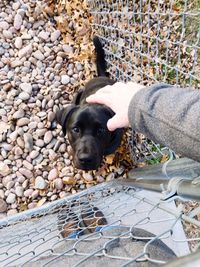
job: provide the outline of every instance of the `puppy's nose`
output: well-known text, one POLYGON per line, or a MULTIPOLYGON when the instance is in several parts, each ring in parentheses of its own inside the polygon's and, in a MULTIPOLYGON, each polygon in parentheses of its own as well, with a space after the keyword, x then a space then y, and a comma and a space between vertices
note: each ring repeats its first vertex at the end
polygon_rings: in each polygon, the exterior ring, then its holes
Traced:
POLYGON ((85 153, 80 153, 78 157, 80 162, 83 164, 86 163, 88 164, 93 162, 94 158, 92 155, 89 155, 85 153))

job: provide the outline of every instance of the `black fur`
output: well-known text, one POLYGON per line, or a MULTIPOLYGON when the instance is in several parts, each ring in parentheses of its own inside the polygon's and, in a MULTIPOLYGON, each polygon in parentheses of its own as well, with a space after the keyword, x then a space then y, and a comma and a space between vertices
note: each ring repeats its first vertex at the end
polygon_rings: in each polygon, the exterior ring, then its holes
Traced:
POLYGON ((97 55, 97 70, 98 74, 103 76, 92 79, 86 84, 84 90, 80 90, 75 97, 72 104, 69 105, 65 108, 57 112, 56 117, 57 122, 61 125, 64 135, 67 135, 74 152, 74 162, 76 167, 81 169, 88 170, 97 169, 101 164, 103 156, 113 153, 120 144, 123 131, 123 129, 118 129, 112 132, 107 129, 107 121, 114 116, 114 112, 109 108, 103 105, 95 104, 89 104, 85 101, 87 97, 106 85, 112 85, 116 82, 106 77, 106 65, 104 51, 99 40, 96 36, 94 39, 94 43, 97 55))
POLYGON ((108 73, 106 71, 107 67, 105 57, 105 53, 101 43, 98 37, 96 35, 93 39, 94 46, 95 46, 96 53, 96 57, 97 73, 98 77, 107 76, 108 76, 108 73))

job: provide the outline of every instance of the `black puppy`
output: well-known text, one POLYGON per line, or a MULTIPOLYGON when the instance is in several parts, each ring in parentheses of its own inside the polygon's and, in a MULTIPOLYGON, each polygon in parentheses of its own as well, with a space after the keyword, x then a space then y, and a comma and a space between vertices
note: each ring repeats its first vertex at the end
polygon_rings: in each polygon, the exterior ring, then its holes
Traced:
POLYGON ((103 156, 113 153, 120 144, 123 132, 123 129, 118 129, 112 132, 107 129, 107 121, 114 116, 114 112, 109 108, 104 105, 94 104, 88 104, 85 98, 94 93, 101 88, 107 85, 112 85, 116 82, 107 77, 105 56, 103 48, 97 36, 93 40, 96 52, 96 60, 98 77, 91 80, 85 85, 85 89, 78 92, 72 104, 69 105, 65 108, 57 112, 56 117, 57 122, 62 126, 63 133, 68 136, 69 142, 73 149, 74 153, 74 163, 77 168, 85 170, 95 170, 100 166, 103 156))

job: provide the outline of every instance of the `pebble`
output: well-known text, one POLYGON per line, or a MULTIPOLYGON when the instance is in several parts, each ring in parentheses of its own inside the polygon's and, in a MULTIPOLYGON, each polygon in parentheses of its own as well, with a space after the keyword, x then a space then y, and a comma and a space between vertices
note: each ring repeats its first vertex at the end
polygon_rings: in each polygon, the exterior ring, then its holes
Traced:
POLYGON ((42 147, 43 147, 45 143, 44 142, 42 139, 37 139, 39 140, 36 140, 35 144, 37 145, 35 146, 42 147))
POLYGON ((40 155, 38 157, 34 159, 36 165, 41 163, 42 162, 44 158, 42 154, 38 154, 40 155))
POLYGON ((23 109, 21 109, 17 110, 13 115, 14 120, 15 119, 19 119, 23 117, 24 117, 25 113, 23 109))
POLYGON ((10 64, 12 68, 15 68, 21 66, 23 63, 21 60, 17 59, 12 61, 11 62, 10 64))
POLYGON ((11 31, 7 30, 3 30, 3 36, 7 39, 13 39, 13 35, 11 31))
POLYGON ((52 201, 56 200, 58 197, 57 195, 52 195, 50 199, 52 201))
POLYGON ((29 94, 33 93, 32 92, 32 85, 30 83, 24 82, 25 83, 21 83, 20 86, 21 90, 29 94))
POLYGON ((96 175, 96 179, 98 183, 100 183, 104 182, 104 177, 98 175, 97 177, 96 175))
MULTIPOLYGON (((23 154, 23 150, 19 147, 15 147, 14 152, 15 155, 18 156, 22 155, 23 154)), ((24 147, 24 143, 20 144, 22 145, 18 144, 22 147, 24 147)), ((18 140, 19 140, 19 139, 18 138, 18 140)))
POLYGON ((17 209, 10 209, 9 211, 8 209, 7 216, 11 216, 17 214, 18 213, 17 209))
POLYGON ((67 75, 62 75, 61 78, 61 83, 64 85, 68 84, 70 81, 70 77, 67 75))
POLYGON ((13 147, 11 144, 6 143, 2 143, 1 146, 4 150, 9 151, 11 151, 13 147))
POLYGON ((20 168, 19 171, 22 175, 29 179, 33 177, 33 173, 29 170, 25 168, 20 168))
POLYGON ((31 196, 32 199, 36 199, 39 195, 39 191, 38 190, 34 190, 31 196))
POLYGON ((12 7, 14 10, 18 10, 20 6, 20 2, 18 0, 16 3, 15 1, 12 5, 12 7))
POLYGON ((17 178, 17 182, 21 183, 22 185, 25 180, 25 177, 24 176, 20 176, 17 178))
POLYGON ((51 41, 54 42, 60 37, 61 33, 59 30, 55 30, 55 31, 51 33, 51 41))
POLYGON ((44 128, 42 129, 37 129, 36 132, 37 137, 41 137, 45 135, 44 134, 48 131, 44 128))
MULTIPOLYGON (((59 148, 59 152, 64 153, 66 150, 66 144, 64 143, 62 144, 61 144, 59 148)), ((69 160, 66 162, 65 160, 66 165, 70 165, 71 163, 71 161, 69 160)))
POLYGON ((33 138, 31 134, 29 133, 25 133, 24 136, 24 143, 25 147, 28 151, 32 151, 33 149, 33 138))
POLYGON ((16 30, 20 30, 21 26, 23 22, 22 17, 21 15, 17 13, 14 18, 14 27, 16 30))
POLYGON ((38 36, 40 38, 44 40, 47 40, 49 37, 50 33, 49 32, 41 31, 38 36))
POLYGON ((14 181, 10 181, 6 184, 6 187, 9 191, 14 185, 14 181))
POLYGON ((54 112, 50 111, 47 116, 47 120, 50 122, 51 122, 55 119, 55 115, 56 116, 54 112))
POLYGON ((73 52, 73 47, 72 47, 69 45, 65 44, 64 46, 63 44, 63 51, 67 53, 68 54, 74 53, 73 52))
POLYGON ((36 59, 41 60, 41 61, 44 60, 45 57, 43 53, 39 50, 38 50, 34 52, 33 55, 36 59))
POLYGON ((62 142, 59 140, 57 140, 54 146, 53 150, 56 151, 58 150, 62 142))
POLYGON ((17 38, 16 36, 15 43, 14 44, 17 49, 21 49, 23 44, 22 39, 22 38, 18 36, 17 38))
POLYGON ((30 198, 33 192, 33 189, 28 189, 24 191, 24 196, 30 198))
POLYGON ((68 196, 69 194, 69 193, 62 191, 59 193, 59 196, 61 199, 68 196))
POLYGON ((31 153, 29 155, 31 159, 35 159, 39 154, 39 151, 35 150, 31 151, 31 153))
POLYGON ((82 71, 83 69, 83 68, 82 64, 78 62, 76 65, 76 67, 78 71, 82 71))
MULTIPOLYGON (((32 52, 32 44, 28 44, 28 45, 20 49, 18 53, 18 56, 20 59, 28 55, 29 56, 32 52)), ((21 41, 22 43, 22 38, 21 41)))
POLYGON ((37 126, 37 122, 33 122, 35 121, 31 122, 28 124, 29 129, 35 129, 37 126))
POLYGON ((50 108, 52 108, 54 105, 54 100, 52 98, 50 101, 49 99, 48 106, 50 108))
POLYGON ((8 128, 8 126, 6 122, 0 121, 0 134, 6 132, 8 128))
POLYGON ((23 183, 22 182, 22 186, 25 190, 28 186, 28 182, 29 184, 28 179, 25 179, 23 183))
POLYGON ((24 188, 21 186, 16 186, 15 193, 18 197, 22 197, 24 192, 24 188))
POLYGON ((46 188, 48 184, 47 183, 43 178, 44 177, 38 176, 37 176, 35 180, 35 188, 37 189, 41 189, 41 190, 46 188))
POLYGON ((26 160, 23 161, 23 166, 27 169, 31 171, 33 170, 33 165, 29 162, 26 160))
POLYGON ((54 181, 54 185, 57 190, 61 190, 63 187, 63 180, 60 178, 56 178, 54 181))
POLYGON ((115 174, 114 173, 110 173, 106 178, 106 181, 110 181, 114 180, 115 176, 115 174))
POLYGON ((50 171, 48 175, 48 180, 51 181, 57 178, 58 177, 58 173, 56 168, 55 168, 51 170, 50 171))
POLYGON ((20 118, 17 122, 17 126, 18 126, 21 127, 19 126, 29 125, 27 124, 31 121, 27 118, 25 116, 24 118, 20 118))
POLYGON ((83 172, 85 173, 83 173, 83 178, 87 181, 89 181, 87 182, 93 181, 93 176, 91 174, 83 172))
POLYGON ((0 199, 0 213, 6 212, 7 210, 7 203, 2 199, 0 199))
POLYGON ((18 97, 19 97, 19 99, 23 100, 27 100, 31 97, 30 96, 29 94, 25 92, 21 92, 18 97))
POLYGON ((5 176, 11 173, 11 170, 7 164, 3 162, 0 162, 0 175, 5 176))
POLYGON ((6 30, 10 27, 9 26, 8 22, 4 21, 0 21, 0 29, 2 30, 6 30))
POLYGON ((28 209, 32 209, 36 207, 38 205, 36 203, 32 202, 28 204, 28 209))
POLYGON ((12 204, 15 203, 16 199, 16 195, 13 193, 9 193, 6 199, 6 201, 8 204, 12 204))
POLYGON ((47 131, 44 136, 44 142, 45 144, 49 144, 51 141, 53 137, 52 132, 51 131, 47 131))
POLYGON ((4 190, 2 189, 0 189, 0 198, 3 199, 4 199, 5 195, 4 190))

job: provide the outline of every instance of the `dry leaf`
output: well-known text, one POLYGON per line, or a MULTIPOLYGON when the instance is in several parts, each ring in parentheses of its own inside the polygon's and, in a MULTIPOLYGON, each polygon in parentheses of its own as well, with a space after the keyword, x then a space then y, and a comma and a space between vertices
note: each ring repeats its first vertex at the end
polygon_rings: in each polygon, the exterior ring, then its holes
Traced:
POLYGON ((39 207, 43 205, 46 201, 46 197, 44 197, 38 201, 36 206, 39 207))
POLYGON ((27 203, 24 203, 20 204, 19 208, 20 212, 24 211, 28 209, 28 204, 27 203))
POLYGON ((113 164, 114 158, 115 156, 116 155, 112 154, 105 157, 105 163, 109 164, 113 164))
POLYGON ((64 177, 63 179, 63 183, 67 185, 74 185, 76 183, 76 179, 73 177, 64 177))
POLYGON ((163 154, 160 162, 163 163, 167 161, 168 159, 169 161, 169 155, 165 154, 164 155, 163 154))

